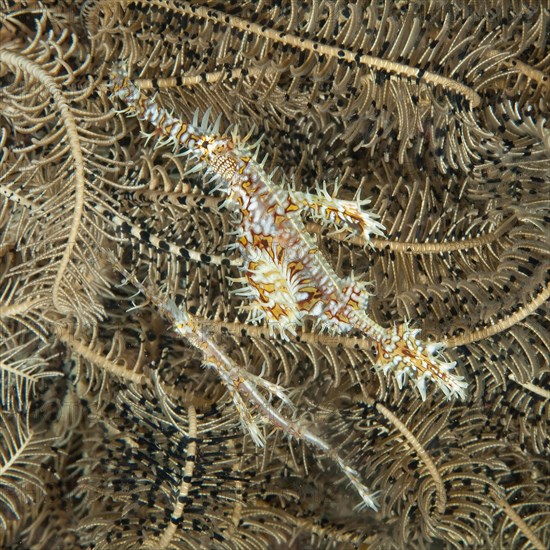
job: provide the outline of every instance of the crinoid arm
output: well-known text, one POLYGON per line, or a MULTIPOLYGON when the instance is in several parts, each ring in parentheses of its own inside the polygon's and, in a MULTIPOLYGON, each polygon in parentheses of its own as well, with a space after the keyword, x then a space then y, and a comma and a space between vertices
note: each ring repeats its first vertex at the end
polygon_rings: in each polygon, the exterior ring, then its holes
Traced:
POLYGON ((395 326, 388 333, 388 337, 377 342, 378 361, 376 365, 386 373, 394 371, 399 387, 403 386, 404 379, 407 375, 416 385, 423 399, 426 400, 426 380, 432 380, 444 392, 448 399, 455 397, 465 400, 467 384, 463 377, 452 373, 456 366, 456 362, 447 360, 442 352, 446 345, 439 343, 432 343, 421 340, 416 336, 420 333, 420 329, 411 329, 406 322, 405 324, 395 326))

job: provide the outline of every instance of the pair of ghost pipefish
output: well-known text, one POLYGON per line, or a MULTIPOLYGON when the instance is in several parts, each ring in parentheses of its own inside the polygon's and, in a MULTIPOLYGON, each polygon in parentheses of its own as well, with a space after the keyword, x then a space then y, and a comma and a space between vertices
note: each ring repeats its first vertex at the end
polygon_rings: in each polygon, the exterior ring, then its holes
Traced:
MULTIPOLYGON (((386 329, 369 317, 366 311, 369 297, 365 284, 352 278, 340 278, 330 265, 306 230, 302 215, 308 215, 316 221, 359 233, 368 241, 371 235, 384 236, 384 228, 375 215, 362 209, 369 201, 334 199, 322 188, 316 194, 288 189, 273 180, 256 161, 256 155, 235 137, 218 134, 219 120, 209 127, 207 115, 200 125, 196 114, 192 124, 172 115, 153 98, 147 97, 129 78, 125 64, 119 63, 114 66, 109 83, 112 95, 127 104, 123 112, 150 123, 162 143, 183 149, 196 163, 196 167, 212 175, 218 182, 217 188, 227 193, 226 202, 236 210, 237 239, 233 246, 243 259, 243 287, 236 293, 249 299, 257 320, 265 320, 272 331, 278 331, 285 340, 309 317, 315 317, 322 327, 339 334, 357 330, 374 340, 377 352, 377 365, 386 373, 394 371, 400 388, 406 375, 414 381, 423 399, 426 395, 426 380, 432 380, 447 396, 465 398, 466 381, 452 372, 457 364, 447 360, 442 353, 445 344, 425 342, 418 337, 420 331, 404 323, 386 329)), ((198 335, 198 326, 190 314, 157 297, 153 301, 173 325, 176 331, 202 352, 205 363, 215 368, 232 395, 243 424, 258 445, 262 441, 245 404, 252 403, 266 419, 289 434, 305 441, 331 456, 359 491, 365 505, 375 507, 373 495, 358 481, 356 473, 324 441, 275 412, 257 387, 287 403, 287 398, 279 387, 244 372, 227 358, 219 348, 198 335)))

